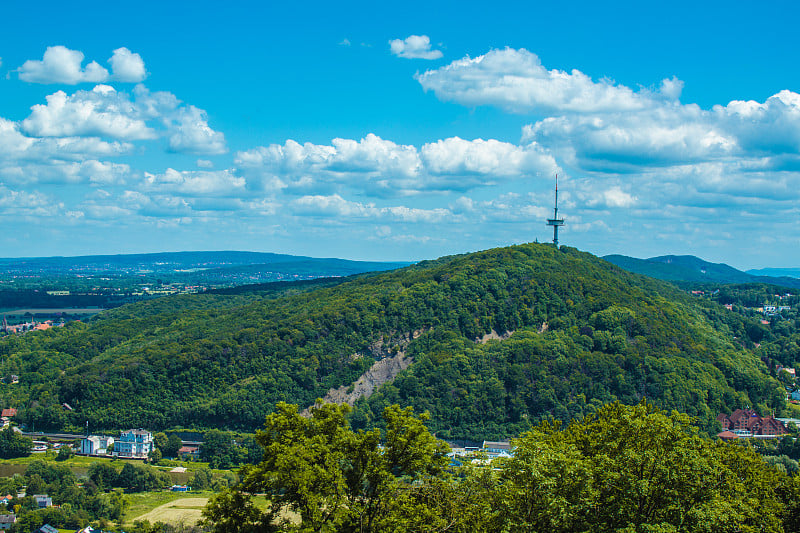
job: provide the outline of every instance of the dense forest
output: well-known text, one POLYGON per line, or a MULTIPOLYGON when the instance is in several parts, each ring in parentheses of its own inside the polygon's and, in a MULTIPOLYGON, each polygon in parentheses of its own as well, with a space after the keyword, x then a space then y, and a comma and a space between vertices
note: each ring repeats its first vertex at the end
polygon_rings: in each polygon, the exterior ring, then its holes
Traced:
POLYGON ((597 257, 565 247, 529 244, 428 261, 394 271, 299 285, 285 284, 273 291, 262 286, 227 294, 183 295, 125 306, 97 316, 92 322, 0 340, 0 375, 19 375, 19 383, 0 386, 0 403, 19 409, 21 420, 37 430, 85 427, 100 429, 146 427, 155 430, 180 426, 255 431, 280 400, 308 406, 332 387, 349 385, 378 359, 402 352, 414 359, 410 367, 368 399, 359 399, 351 416, 354 427, 379 426, 385 406, 396 403, 431 413, 430 427, 441 437, 475 439, 517 435, 540 420, 575 418, 593 413, 601 404, 617 400, 633 405, 643 399, 697 416, 705 429, 713 430, 716 413, 750 405, 763 411, 785 409, 784 392, 752 349, 764 336, 756 321, 711 302, 690 297, 672 285, 627 272, 597 257), (493 332, 506 340, 478 341, 493 332))

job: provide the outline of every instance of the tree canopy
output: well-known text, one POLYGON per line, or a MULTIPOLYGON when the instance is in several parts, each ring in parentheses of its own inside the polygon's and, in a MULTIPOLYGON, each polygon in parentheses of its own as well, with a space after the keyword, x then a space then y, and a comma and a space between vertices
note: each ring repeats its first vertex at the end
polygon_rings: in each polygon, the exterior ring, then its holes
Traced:
POLYGON ((299 415, 297 406, 280 403, 275 412, 267 417, 265 428, 256 437, 263 450, 263 462, 243 469, 241 485, 216 497, 205 511, 209 521, 220 531, 276 530, 327 531, 387 531, 396 517, 396 510, 402 505, 407 487, 441 473, 447 462, 447 445, 433 437, 424 426, 425 415, 415 416, 410 408, 391 406, 385 410, 386 431, 352 431, 346 419, 349 408, 345 405, 317 404, 307 417, 299 415), (252 493, 266 493, 271 506, 263 512, 257 510, 250 499, 252 493), (300 526, 287 519, 287 511, 300 515, 300 526))
POLYGON ((354 431, 346 424, 346 407, 319 404, 308 419, 300 416, 294 406, 281 404, 257 439, 264 448, 264 462, 247 470, 240 485, 214 498, 204 512, 207 525, 217 532, 295 531, 449 531, 466 533, 532 531, 553 533, 596 532, 786 532, 798 530, 800 481, 771 466, 749 447, 701 438, 690 417, 676 412, 664 412, 644 402, 632 407, 617 402, 602 407, 594 414, 568 424, 544 421, 514 441, 513 457, 495 460, 491 465, 444 467, 443 448, 423 427, 424 417, 415 417, 410 410, 391 405, 386 412, 387 431, 354 431), (255 507, 250 496, 254 493, 265 493, 272 504, 266 511, 255 507))

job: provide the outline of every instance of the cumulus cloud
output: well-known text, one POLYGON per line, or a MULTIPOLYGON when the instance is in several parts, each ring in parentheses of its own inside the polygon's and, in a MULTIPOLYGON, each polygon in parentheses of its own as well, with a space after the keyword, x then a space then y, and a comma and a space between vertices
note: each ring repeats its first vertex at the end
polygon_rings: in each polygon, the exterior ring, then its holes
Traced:
POLYGON ((78 184, 85 183, 93 186, 115 184, 123 184, 130 173, 130 167, 126 165, 95 160, 75 161, 67 161, 54 160, 41 162, 20 162, 14 163, 0 162, 0 178, 9 182, 20 184, 78 184))
POLYGON ((396 56, 411 59, 421 59, 432 60, 441 58, 443 54, 440 50, 431 50, 430 38, 426 35, 411 35, 405 39, 396 39, 389 41, 391 53, 396 56))
POLYGON ((126 164, 122 164, 92 160, 80 162, 77 172, 78 175, 83 177, 93 184, 100 185, 112 185, 123 184, 130 173, 130 167, 126 164))
POLYGON ((90 91, 78 91, 69 97, 64 91, 58 91, 46 97, 47 103, 34 105, 30 116, 22 121, 22 128, 26 133, 36 136, 46 137, 88 135, 106 136, 121 139, 135 140, 152 139, 157 137, 156 132, 146 124, 137 111, 134 105, 124 93, 119 93, 107 85, 99 85, 90 91))
POLYGON ((293 200, 290 204, 293 214, 303 216, 348 218, 355 219, 381 219, 412 223, 429 223, 440 222, 451 215, 450 211, 444 208, 427 209, 413 208, 405 206, 396 206, 378 207, 372 203, 362 203, 348 200, 337 194, 332 195, 308 195, 293 200))
POLYGON ((149 140, 165 137, 170 151, 202 155, 213 155, 227 152, 224 134, 211 128, 205 111, 183 103, 169 92, 150 92, 141 84, 134 89, 134 98, 107 85, 101 84, 88 91, 80 90, 68 96, 63 90, 46 96, 46 103, 32 106, 30 115, 21 122, 21 130, 28 135, 38 137, 60 137, 89 136, 108 137, 129 141, 149 140))
POLYGON ((121 47, 113 51, 113 55, 108 61, 112 68, 113 74, 111 78, 115 81, 133 83, 138 83, 142 81, 146 78, 146 72, 144 62, 138 53, 134 53, 125 47, 121 47))
POLYGON ((53 201, 46 196, 38 192, 31 192, 11 189, 0 183, 0 216, 53 216, 57 210, 53 208, 53 201))
POLYGON ((606 172, 635 172, 649 168, 719 161, 728 161, 752 165, 796 166, 795 158, 800 149, 800 94, 782 90, 762 103, 751 101, 733 101, 725 106, 719 105, 710 110, 704 110, 693 104, 687 105, 671 102, 638 112, 595 115, 571 114, 547 118, 523 128, 523 142, 538 142, 567 164, 587 170, 606 172))
MULTIPOLYGON (((502 50, 494 50, 475 58, 466 57, 439 68, 415 75, 425 91, 433 91, 439 99, 459 103, 466 106, 492 105, 513 113, 540 113, 633 111, 650 107, 653 101, 661 97, 648 92, 636 92, 626 87, 605 79, 595 82, 587 75, 577 70, 568 72, 555 69, 549 70, 542 65, 538 56, 526 50, 506 48, 502 50)), ((668 81, 666 87, 671 96, 675 95, 679 80, 668 81)))
POLYGON ((206 112, 190 105, 178 109, 169 123, 169 148, 176 152, 213 155, 228 152, 223 132, 216 131, 209 127, 206 112))
POLYGON ((421 149, 421 158, 428 172, 435 175, 454 175, 459 176, 476 175, 485 177, 511 177, 529 174, 552 174, 557 168, 555 160, 535 143, 521 146, 492 139, 463 140, 458 136, 423 145, 421 149))
POLYGON ((42 60, 27 60, 18 70, 20 80, 29 82, 45 84, 60 83, 69 85, 85 82, 103 82, 108 80, 109 74, 107 70, 94 61, 83 67, 84 54, 79 51, 69 49, 61 45, 48 47, 45 52, 42 60))
POLYGON ((145 173, 144 180, 145 187, 149 190, 172 193, 185 196, 215 196, 222 197, 240 195, 244 190, 245 182, 244 178, 235 176, 228 170, 212 171, 180 171, 170 168, 161 174, 145 173))
POLYGON ((74 85, 80 83, 98 83, 111 81, 128 82, 140 82, 146 77, 146 73, 143 60, 140 56, 124 47, 114 50, 112 57, 108 61, 112 68, 113 74, 96 62, 92 61, 83 67, 84 54, 77 50, 72 50, 64 46, 48 46, 41 60, 28 60, 17 70, 20 79, 27 82, 45 84, 63 84, 74 85))
POLYGON ((627 208, 633 206, 636 202, 637 198, 624 191, 619 186, 615 186, 603 191, 601 196, 591 205, 596 205, 601 203, 607 207, 618 208, 627 208))
POLYGON ((307 189, 316 186, 328 186, 332 183, 357 189, 367 194, 382 197, 416 194, 426 191, 457 189, 463 190, 514 179, 552 174, 558 168, 553 158, 544 152, 535 143, 519 146, 494 140, 466 140, 456 137, 425 144, 420 148, 410 145, 401 145, 370 134, 358 141, 350 139, 334 139, 330 145, 302 144, 289 140, 283 145, 271 145, 237 153, 235 163, 248 180, 248 186, 262 190, 272 190, 296 187, 301 184, 307 189))
POLYGON ((636 113, 595 116, 570 115, 548 118, 523 128, 523 142, 539 142, 568 164, 589 170, 622 171, 634 170, 642 165, 659 166, 728 157, 739 150, 737 136, 709 118, 708 113, 701 110, 696 106, 670 106, 636 113))
POLYGON ((119 156, 131 152, 132 146, 128 143, 104 141, 96 137, 71 137, 39 138, 26 136, 21 132, 17 123, 0 118, 0 176, 9 181, 17 183, 71 183, 86 182, 94 184, 123 181, 129 170, 128 166, 101 162, 95 159, 99 157, 119 156))

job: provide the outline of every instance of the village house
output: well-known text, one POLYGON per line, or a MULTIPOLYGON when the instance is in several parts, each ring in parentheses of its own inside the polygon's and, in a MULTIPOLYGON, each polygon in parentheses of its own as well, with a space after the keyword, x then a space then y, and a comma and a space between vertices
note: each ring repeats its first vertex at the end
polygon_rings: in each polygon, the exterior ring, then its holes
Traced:
POLYGON ((16 515, 12 513, 10 514, 0 514, 0 530, 6 530, 11 528, 16 522, 16 515))
POLYGON ((179 457, 191 460, 199 460, 200 456, 199 445, 186 444, 179 449, 177 453, 178 457, 179 457))
POLYGON ((481 449, 489 458, 505 457, 509 457, 513 456, 513 449, 511 443, 508 441, 488 441, 484 440, 481 449))
POLYGON ((754 411, 750 409, 743 410, 738 408, 731 415, 721 414, 717 415, 717 420, 722 426, 723 432, 729 431, 740 437, 765 438, 774 438, 786 434, 787 430, 783 422, 770 416, 763 417, 759 415, 754 411))
POLYGON ((114 437, 93 435, 82 438, 80 447, 79 454, 84 455, 107 455, 109 447, 115 443, 114 437))
POLYGON ((120 437, 115 443, 114 454, 121 458, 129 458, 146 459, 148 455, 154 448, 153 436, 150 432, 142 429, 131 429, 121 433, 120 437))
POLYGON ((46 494, 43 495, 32 495, 35 501, 38 508, 41 509, 53 506, 52 498, 46 494))

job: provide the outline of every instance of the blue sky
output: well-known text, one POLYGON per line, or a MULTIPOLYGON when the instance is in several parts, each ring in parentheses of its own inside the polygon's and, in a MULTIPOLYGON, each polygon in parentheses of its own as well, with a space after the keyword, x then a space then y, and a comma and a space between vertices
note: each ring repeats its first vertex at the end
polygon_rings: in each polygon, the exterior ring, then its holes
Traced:
POLYGON ((63 3, 11 3, 0 12, 0 257, 234 249, 377 260, 415 260, 553 237, 543 222, 552 213, 553 175, 560 174, 560 212, 568 220, 560 241, 597 254, 620 253, 639 257, 689 253, 742 268, 800 266, 800 74, 795 24, 799 9, 790 2, 726 2, 649 4, 641 2, 495 3, 217 3, 138 2, 135 6, 85 1, 79 9, 63 3))

